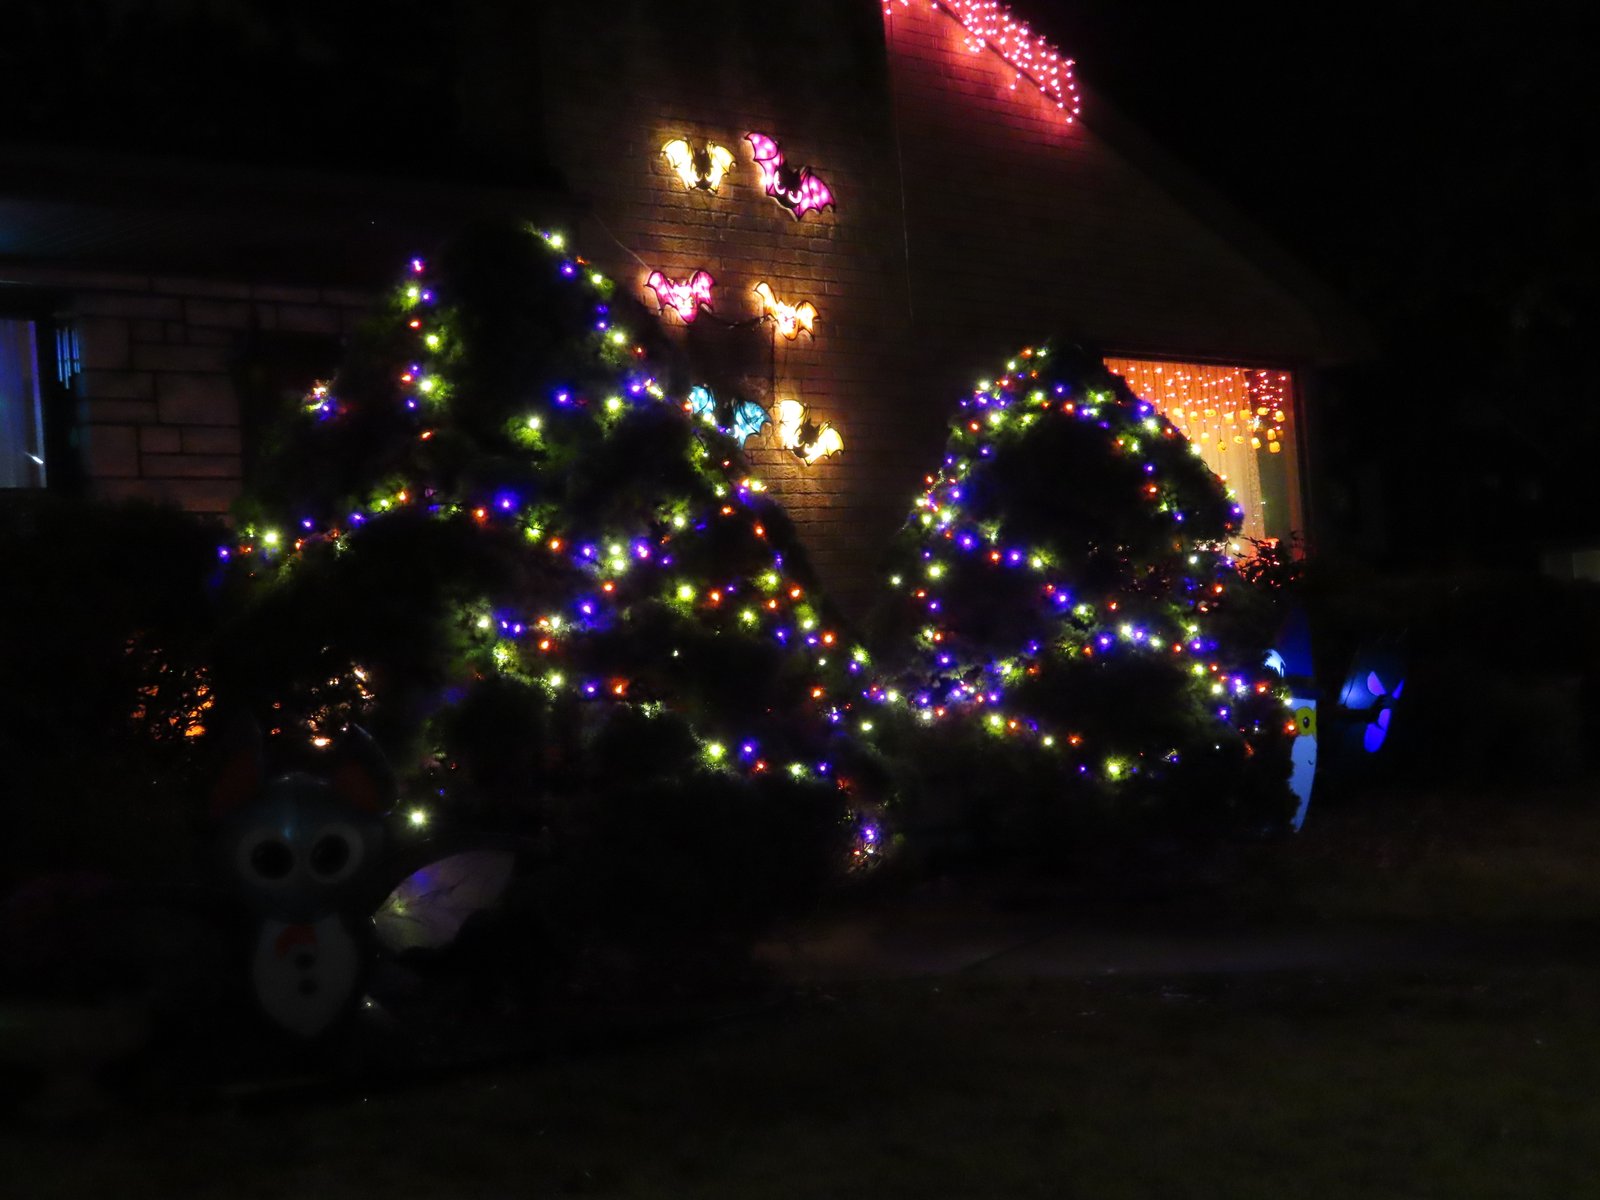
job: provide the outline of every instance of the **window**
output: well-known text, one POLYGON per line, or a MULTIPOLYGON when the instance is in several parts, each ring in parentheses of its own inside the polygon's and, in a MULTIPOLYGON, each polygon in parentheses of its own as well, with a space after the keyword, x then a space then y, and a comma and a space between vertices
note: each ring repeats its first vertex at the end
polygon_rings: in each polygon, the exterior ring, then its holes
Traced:
POLYGON ((1204 462, 1221 478, 1244 510, 1242 536, 1246 539, 1287 539, 1291 532, 1304 528, 1295 419, 1294 380, 1290 372, 1266 368, 1110 357, 1105 360, 1108 369, 1122 376, 1137 395, 1153 403, 1199 450, 1204 462))
POLYGON ((37 329, 34 321, 0 318, 0 488, 42 488, 46 483, 46 461, 43 405, 41 396, 37 329))

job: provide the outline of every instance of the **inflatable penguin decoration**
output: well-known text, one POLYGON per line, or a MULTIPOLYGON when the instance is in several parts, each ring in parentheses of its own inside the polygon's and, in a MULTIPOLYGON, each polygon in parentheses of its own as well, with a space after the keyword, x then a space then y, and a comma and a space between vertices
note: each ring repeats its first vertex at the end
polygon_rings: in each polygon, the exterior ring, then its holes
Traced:
POLYGON ((1309 623, 1303 611, 1297 607, 1291 610, 1278 634, 1277 647, 1268 653, 1265 665, 1283 678, 1290 695, 1288 706, 1294 735, 1291 752, 1291 771, 1289 786, 1297 801, 1296 810, 1290 821, 1291 828, 1298 832, 1305 822, 1317 777, 1318 745, 1317 712, 1318 694, 1313 663, 1309 623))
POLYGON ((253 747, 234 756, 225 768, 212 798, 222 867, 256 922, 249 974, 254 996, 263 1014, 279 1028, 303 1038, 315 1037, 333 1025, 353 1005, 371 953, 363 928, 382 888, 383 819, 396 794, 392 774, 366 733, 353 728, 333 756, 334 768, 326 778, 297 772, 262 782, 259 751, 253 747))

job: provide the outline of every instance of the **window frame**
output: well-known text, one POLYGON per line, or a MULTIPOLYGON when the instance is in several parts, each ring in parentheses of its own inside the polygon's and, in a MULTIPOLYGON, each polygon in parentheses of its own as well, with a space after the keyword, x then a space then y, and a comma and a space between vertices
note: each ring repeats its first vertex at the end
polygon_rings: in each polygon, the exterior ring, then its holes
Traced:
POLYGON ((1243 355, 1180 353, 1112 345, 1097 347, 1095 351, 1103 365, 1109 359, 1127 359, 1164 364, 1227 367, 1250 371, 1264 370, 1289 373, 1290 424, 1294 434, 1292 452, 1282 456, 1289 513, 1287 528, 1308 546, 1311 540, 1311 500, 1307 483, 1310 478, 1308 450, 1309 440, 1305 401, 1308 367, 1283 360, 1243 355))
POLYGON ((0 498, 49 494, 82 495, 85 484, 79 430, 79 403, 82 360, 75 326, 69 314, 67 298, 56 294, 0 288, 0 320, 31 322, 33 331, 44 457, 44 484, 39 487, 0 487, 0 498), (70 347, 71 358, 63 362, 63 343, 70 347))

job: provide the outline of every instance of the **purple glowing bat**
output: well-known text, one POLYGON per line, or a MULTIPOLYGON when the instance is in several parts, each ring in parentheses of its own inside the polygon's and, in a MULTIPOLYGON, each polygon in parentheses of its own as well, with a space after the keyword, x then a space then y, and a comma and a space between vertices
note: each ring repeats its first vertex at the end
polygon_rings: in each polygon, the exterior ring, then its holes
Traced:
POLYGON ((755 160, 760 169, 764 190, 798 220, 808 212, 834 207, 834 197, 826 183, 804 166, 796 168, 787 166, 776 142, 767 135, 753 131, 745 136, 752 146, 755 160))
POLYGON ((646 286, 655 292, 659 312, 671 307, 686 324, 695 319, 701 306, 712 309, 711 290, 715 283, 714 277, 704 270, 696 270, 687 281, 677 282, 658 270, 652 272, 646 282, 646 286))

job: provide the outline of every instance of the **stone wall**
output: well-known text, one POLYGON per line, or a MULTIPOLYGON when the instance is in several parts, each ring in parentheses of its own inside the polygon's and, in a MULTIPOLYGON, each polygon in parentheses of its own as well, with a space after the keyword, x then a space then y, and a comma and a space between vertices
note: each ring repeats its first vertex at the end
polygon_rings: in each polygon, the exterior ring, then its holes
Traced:
POLYGON ((77 332, 83 370, 77 381, 77 423, 84 468, 96 496, 170 501, 197 513, 224 513, 240 492, 245 428, 268 415, 256 410, 283 401, 310 382, 312 373, 332 371, 342 339, 370 308, 371 297, 351 290, 277 286, 67 270, 11 267, 7 279, 52 296, 77 332))
POLYGON ((771 431, 751 441, 752 459, 793 516, 833 593, 861 612, 874 594, 877 562, 925 473, 936 465, 948 417, 963 389, 1031 340, 1058 335, 1102 351, 1296 367, 1338 356, 1333 337, 1305 303, 1094 129, 1093 113, 1073 125, 993 52, 971 53, 954 18, 925 4, 880 6, 855 0, 820 0, 797 12, 774 6, 665 6, 633 0, 592 14, 564 5, 547 15, 542 64, 550 153, 593 216, 578 243, 648 303, 644 280, 653 268, 680 279, 701 268, 717 277, 716 308, 689 328, 668 316, 706 374, 764 402, 797 397, 843 433, 845 452, 807 468, 777 446, 771 431), (746 133, 774 136, 790 160, 811 164, 836 193, 836 209, 797 222, 762 192, 746 133), (789 301, 810 298, 821 311, 814 340, 790 342, 725 327, 759 313, 750 289, 763 278, 789 301), (736 165, 716 196, 685 190, 659 152, 672 137, 715 141, 735 152, 736 165))
MULTIPOLYGON (((667 315, 708 383, 766 404, 793 397, 842 433, 844 453, 806 467, 767 431, 747 447, 756 468, 793 515, 826 585, 857 613, 871 603, 879 557, 939 452, 947 419, 963 390, 1024 344, 1055 335, 1103 352, 1297 368, 1339 358, 1338 337, 1299 296, 1116 140, 1097 133, 1093 106, 1073 125, 993 52, 970 52, 957 21, 929 5, 816 0, 802 9, 702 0, 619 0, 611 5, 551 4, 506 26, 498 62, 529 63, 525 88, 544 116, 540 139, 582 219, 573 242, 644 302, 652 269, 683 279, 699 268, 716 276, 715 309, 689 326, 667 315), (746 134, 769 133, 792 162, 809 164, 834 190, 836 208, 798 221, 763 192, 746 134), (726 145, 737 161, 716 195, 684 189, 660 152, 677 137, 726 145), (811 300, 820 312, 814 337, 787 342, 760 324, 754 286, 763 280, 787 301, 811 300)), ((99 494, 170 499, 199 512, 224 512, 249 468, 252 422, 336 363, 338 342, 366 310, 370 297, 351 291, 98 274, 8 270, 7 276, 66 297, 84 348, 81 425, 88 471, 99 494)))
POLYGON ((903 439, 903 370, 911 339, 887 77, 878 13, 868 4, 824 0, 799 12, 772 5, 698 5, 690 12, 641 1, 587 11, 559 5, 547 15, 543 65, 550 154, 593 214, 576 241, 638 297, 654 303, 643 283, 654 268, 681 279, 702 268, 716 277, 715 309, 687 328, 673 315, 667 317, 718 391, 735 390, 768 406, 778 399, 799 399, 842 433, 845 451, 807 467, 782 448, 770 428, 746 447, 760 476, 787 505, 826 584, 845 599, 866 587, 872 562, 904 512, 909 488, 923 465, 908 458, 903 439), (836 208, 797 220, 763 192, 747 134, 756 130, 775 138, 790 163, 812 165, 837 196, 836 208), (661 155, 664 143, 679 138, 718 143, 734 153, 736 164, 715 195, 685 189, 661 155), (791 304, 810 299, 820 311, 814 337, 787 342, 767 328, 729 328, 761 315, 753 289, 762 280, 791 304))

